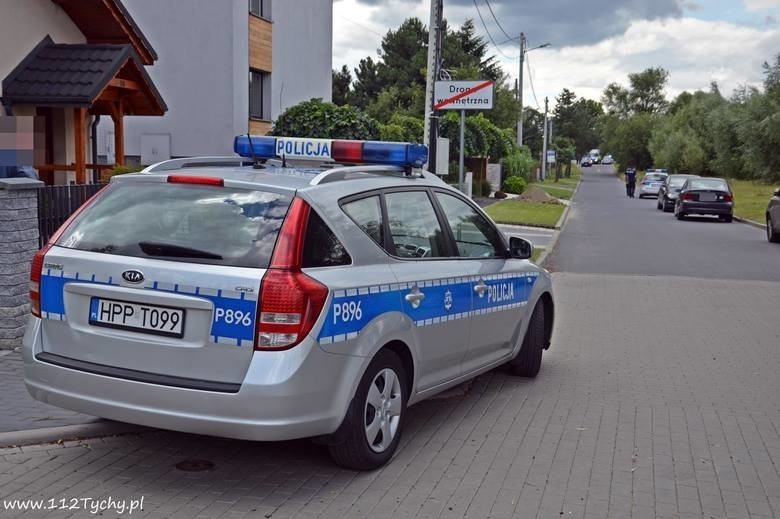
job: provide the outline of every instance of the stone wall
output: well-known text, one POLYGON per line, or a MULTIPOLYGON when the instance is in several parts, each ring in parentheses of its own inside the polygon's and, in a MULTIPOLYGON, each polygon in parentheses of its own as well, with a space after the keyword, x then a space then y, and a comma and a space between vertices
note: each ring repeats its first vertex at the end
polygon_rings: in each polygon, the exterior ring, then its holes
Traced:
POLYGON ((0 349, 10 349, 20 346, 25 327, 29 314, 29 283, 30 261, 37 250, 39 237, 37 203, 37 188, 44 183, 24 178, 0 179, 0 349))

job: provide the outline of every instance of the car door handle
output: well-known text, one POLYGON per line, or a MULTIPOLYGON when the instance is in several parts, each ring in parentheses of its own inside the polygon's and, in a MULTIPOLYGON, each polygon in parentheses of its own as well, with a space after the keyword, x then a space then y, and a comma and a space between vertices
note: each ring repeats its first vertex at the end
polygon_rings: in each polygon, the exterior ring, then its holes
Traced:
POLYGON ((425 294, 421 292, 417 286, 414 286, 409 293, 405 294, 405 300, 410 303, 411 307, 415 309, 419 307, 421 303, 425 298, 425 294))
POLYGON ((488 288, 488 287, 484 282, 484 281, 480 279, 478 285, 477 283, 474 287, 474 291, 478 294, 480 298, 484 296, 484 294, 488 288))

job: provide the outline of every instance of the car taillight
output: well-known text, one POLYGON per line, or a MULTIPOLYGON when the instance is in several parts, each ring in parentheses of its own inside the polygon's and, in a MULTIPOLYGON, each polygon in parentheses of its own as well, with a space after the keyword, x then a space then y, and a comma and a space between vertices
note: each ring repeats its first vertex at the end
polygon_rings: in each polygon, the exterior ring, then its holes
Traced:
POLYGON ((31 263, 29 296, 31 309, 31 314, 36 317, 41 317, 40 285, 44 258, 45 255, 51 247, 51 242, 48 242, 42 249, 35 253, 31 263))
POLYGON ((732 194, 727 194, 729 193, 725 194, 724 193, 722 200, 726 202, 731 202, 733 201, 733 197, 732 194))
POLYGON ((302 272, 300 268, 305 234, 310 211, 308 204, 299 198, 295 198, 283 223, 269 267, 261 283, 259 314, 255 345, 256 350, 261 351, 289 349, 298 344, 309 334, 321 312, 328 295, 328 288, 302 272))
POLYGON ((693 193, 685 193, 682 198, 684 200, 692 201, 695 200, 695 194, 693 193))

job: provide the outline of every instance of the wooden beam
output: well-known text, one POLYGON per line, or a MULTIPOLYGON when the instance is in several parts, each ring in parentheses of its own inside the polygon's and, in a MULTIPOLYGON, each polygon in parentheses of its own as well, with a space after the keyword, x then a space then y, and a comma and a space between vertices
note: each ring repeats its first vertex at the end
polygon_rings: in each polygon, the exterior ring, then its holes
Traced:
POLYGON ((134 90, 139 90, 140 88, 139 84, 136 81, 115 77, 109 81, 108 85, 111 86, 123 89, 134 90))
POLYGON ((124 130, 123 126, 124 108, 122 98, 112 105, 113 108, 111 116, 114 124, 115 150, 115 163, 118 165, 124 165, 125 158, 124 147, 124 130))
POLYGON ((86 144, 87 140, 86 113, 86 109, 82 107, 74 108, 75 165, 76 179, 76 184, 86 184, 86 144))

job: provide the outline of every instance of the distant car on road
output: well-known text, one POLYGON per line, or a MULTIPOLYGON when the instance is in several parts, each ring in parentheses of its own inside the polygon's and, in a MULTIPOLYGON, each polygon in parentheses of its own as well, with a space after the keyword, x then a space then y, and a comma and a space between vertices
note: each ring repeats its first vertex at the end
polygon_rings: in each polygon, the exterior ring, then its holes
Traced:
POLYGON ((648 170, 654 172, 647 172, 640 185, 638 195, 640 199, 646 196, 658 196, 660 187, 668 176, 667 173, 656 170, 648 170))
POLYGON ((592 159, 591 158, 586 156, 581 159, 580 165, 583 167, 591 167, 592 163, 592 159))
POLYGON ((689 178, 682 187, 674 208, 675 217, 679 220, 683 220, 687 216, 692 214, 703 215, 714 215, 724 222, 731 222, 733 218, 733 194, 726 180, 719 178, 700 178, 689 178))
POLYGON ((766 224, 767 238, 769 242, 780 243, 780 188, 776 188, 769 202, 766 211, 766 224))
POLYGON ((609 153, 602 158, 601 163, 602 164, 606 165, 610 165, 614 163, 614 159, 613 158, 609 153))
POLYGON ((676 200, 681 189, 686 180, 690 178, 699 178, 699 175, 675 174, 667 177, 659 189, 657 199, 657 209, 666 212, 670 212, 673 210, 676 200))

